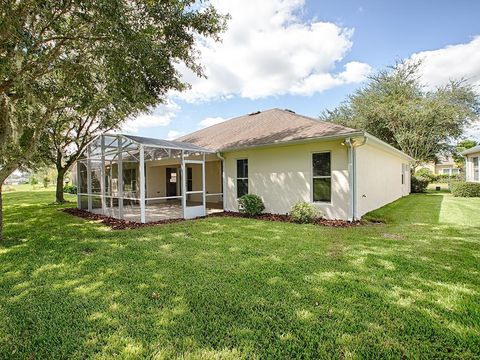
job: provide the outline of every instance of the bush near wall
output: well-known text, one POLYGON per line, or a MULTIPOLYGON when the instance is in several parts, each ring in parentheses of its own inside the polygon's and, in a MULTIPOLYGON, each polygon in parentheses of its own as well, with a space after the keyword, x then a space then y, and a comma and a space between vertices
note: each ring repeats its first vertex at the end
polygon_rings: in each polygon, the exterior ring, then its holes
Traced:
POLYGON ((412 176, 411 179, 411 192, 414 193, 421 193, 426 192, 426 190, 430 182, 428 179, 422 178, 416 176, 412 176))
POLYGON ((262 200, 258 195, 252 194, 247 194, 242 196, 242 197, 238 199, 239 211, 249 216, 258 216, 266 209, 262 200))
POLYGON ((452 195, 456 197, 480 197, 480 183, 466 182, 461 181, 457 181, 451 183, 450 187, 452 195))

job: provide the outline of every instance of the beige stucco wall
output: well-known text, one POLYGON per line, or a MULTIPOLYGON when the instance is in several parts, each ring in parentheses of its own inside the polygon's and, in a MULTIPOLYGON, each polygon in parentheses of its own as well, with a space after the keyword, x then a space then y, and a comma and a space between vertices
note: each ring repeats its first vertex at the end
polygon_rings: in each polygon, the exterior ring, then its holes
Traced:
MULTIPOLYGON (((180 169, 180 166, 176 160, 166 160, 162 161, 150 161, 146 162, 146 174, 147 198, 162 197, 166 196, 166 169, 167 167, 180 169)), ((221 161, 217 160, 207 159, 205 164, 206 190, 206 194, 220 193, 222 192, 221 188, 222 184, 221 161)), ((188 164, 188 167, 192 167, 193 191, 197 191, 202 190, 202 181, 201 164, 188 164)), ((190 200, 196 201, 200 201, 201 195, 191 194, 190 200)), ((207 197, 207 201, 212 201, 216 202, 221 201, 221 198, 217 197, 207 197)), ((177 188, 178 195, 180 193, 179 187, 177 188)))
POLYGON ((329 218, 348 219, 349 190, 348 171, 347 148, 339 141, 321 142, 305 144, 255 149, 224 153, 226 176, 226 210, 237 211, 236 184, 236 159, 248 158, 249 174, 249 192, 261 196, 266 206, 266 212, 284 214, 289 212, 293 204, 300 201, 312 202, 312 152, 331 151, 332 189, 332 203, 316 203, 315 205, 329 218))
POLYGON ((397 199, 410 193, 410 171, 406 170, 404 184, 402 184, 402 164, 408 165, 408 160, 401 156, 385 150, 379 147, 371 145, 368 143, 356 149, 357 185, 357 192, 356 196, 357 208, 357 216, 361 216, 370 211, 383 206, 397 199))
POLYGON ((474 182, 474 175, 473 158, 478 157, 480 158, 480 152, 476 152, 478 153, 474 153, 466 155, 466 163, 465 167, 466 177, 466 181, 470 182, 474 182))

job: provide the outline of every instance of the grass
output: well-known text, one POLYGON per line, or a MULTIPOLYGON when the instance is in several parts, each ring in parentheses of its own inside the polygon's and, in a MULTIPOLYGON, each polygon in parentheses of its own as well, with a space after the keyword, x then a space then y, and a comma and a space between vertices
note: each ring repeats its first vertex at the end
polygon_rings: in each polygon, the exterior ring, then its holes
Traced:
POLYGON ((387 223, 354 228, 340 229, 232 218, 211 218, 137 230, 117 231, 67 215, 59 210, 62 206, 52 205, 53 193, 46 191, 30 192, 14 191, 5 195, 6 229, 7 241, 0 245, 0 358, 155 358, 209 358, 228 359, 251 358, 478 358, 480 345, 480 199, 459 199, 444 193, 408 196, 369 215, 387 223))

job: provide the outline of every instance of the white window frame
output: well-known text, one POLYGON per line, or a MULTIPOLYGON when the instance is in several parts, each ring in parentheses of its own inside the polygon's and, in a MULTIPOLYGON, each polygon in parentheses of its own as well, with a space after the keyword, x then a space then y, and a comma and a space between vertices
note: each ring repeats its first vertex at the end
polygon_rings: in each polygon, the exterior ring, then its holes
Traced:
POLYGON ((476 156, 477 157, 472 157, 472 181, 475 182, 480 182, 480 157, 476 156), (475 173, 476 169, 478 174, 477 179, 475 179, 475 173), (477 166, 475 166, 475 159, 477 159, 477 166))
POLYGON ((251 193, 250 192, 250 190, 249 177, 238 177, 238 161, 242 160, 246 160, 249 167, 249 159, 247 158, 241 157, 243 158, 239 158, 235 159, 235 173, 236 171, 235 178, 235 193, 236 199, 239 199, 241 197, 238 197, 238 180, 247 180, 247 194, 251 193))
POLYGON ((318 204, 332 204, 332 199, 333 195, 332 190, 333 185, 332 176, 332 154, 331 150, 327 150, 323 151, 315 151, 310 153, 310 157, 311 179, 311 183, 310 181, 311 189, 311 203, 318 204), (314 176, 314 172, 313 155, 316 154, 322 154, 327 152, 330 156, 330 175, 328 176, 314 176), (327 178, 331 179, 330 180, 330 187, 331 185, 330 194, 330 201, 315 201, 314 198, 314 179, 318 179, 327 178))

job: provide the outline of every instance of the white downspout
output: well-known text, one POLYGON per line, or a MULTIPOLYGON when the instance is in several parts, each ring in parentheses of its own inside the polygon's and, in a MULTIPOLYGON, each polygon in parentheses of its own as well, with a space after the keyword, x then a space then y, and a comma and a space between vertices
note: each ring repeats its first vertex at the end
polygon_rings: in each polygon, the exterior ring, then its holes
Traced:
POLYGON ((346 138, 345 143, 348 149, 348 166, 349 176, 350 198, 350 208, 349 221, 354 221, 358 219, 357 212, 357 179, 356 152, 356 148, 365 145, 368 137, 364 136, 363 140, 360 144, 356 144, 351 138, 346 138))
POLYGON ((347 147, 348 169, 349 178, 348 176, 349 184, 349 208, 348 221, 353 221, 355 213, 355 189, 353 159, 353 154, 354 150, 351 138, 345 138, 345 144, 347 147))
POLYGON ((220 152, 217 152, 216 154, 219 159, 221 159, 222 163, 222 194, 223 210, 227 209, 226 208, 226 176, 225 163, 225 159, 220 152))

